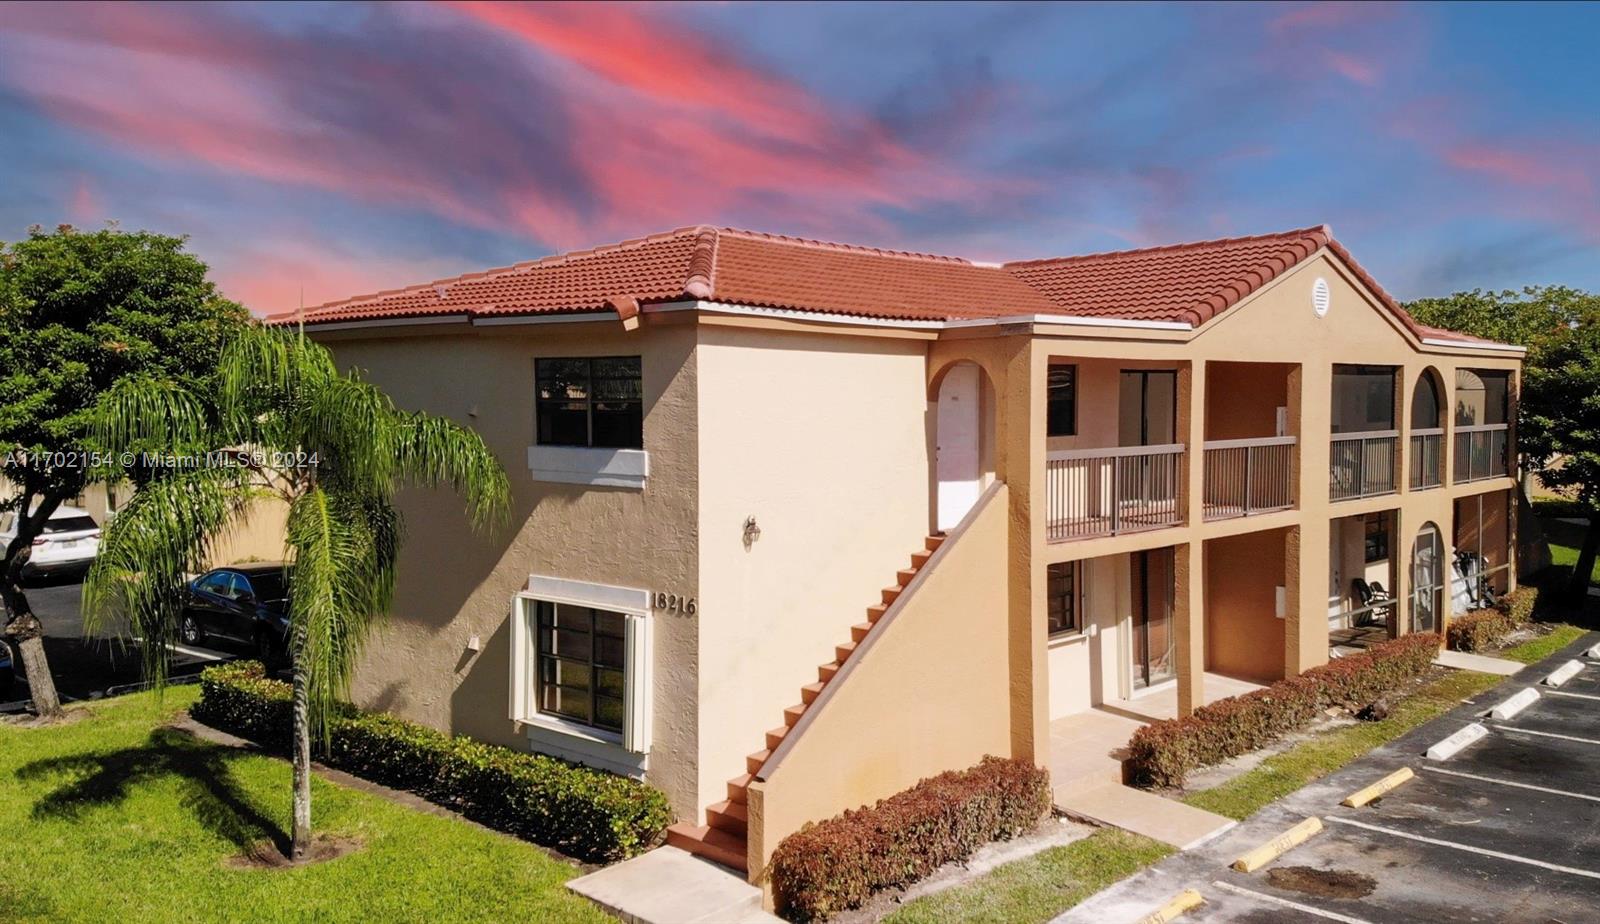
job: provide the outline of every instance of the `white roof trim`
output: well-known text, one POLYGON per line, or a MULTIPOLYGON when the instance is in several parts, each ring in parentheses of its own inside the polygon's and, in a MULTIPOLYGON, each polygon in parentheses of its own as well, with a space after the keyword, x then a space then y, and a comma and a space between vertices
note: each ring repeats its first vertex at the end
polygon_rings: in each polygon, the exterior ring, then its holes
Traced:
POLYGON ((502 316, 474 317, 470 322, 475 326, 498 326, 555 323, 566 323, 609 320, 617 320, 619 316, 616 311, 603 310, 590 312, 502 316))
POLYGON ((1422 337, 1421 341, 1424 345, 1457 348, 1491 350, 1526 354, 1526 348, 1521 346, 1494 342, 1460 341, 1441 338, 1422 337))
MULTIPOLYGON (((376 318, 337 322, 320 322, 308 319, 303 322, 306 327, 320 331, 381 327, 391 327, 433 324, 469 323, 470 317, 464 313, 456 313, 448 315, 433 315, 417 317, 376 318)), ((283 322, 282 326, 303 323, 298 321, 283 322)))

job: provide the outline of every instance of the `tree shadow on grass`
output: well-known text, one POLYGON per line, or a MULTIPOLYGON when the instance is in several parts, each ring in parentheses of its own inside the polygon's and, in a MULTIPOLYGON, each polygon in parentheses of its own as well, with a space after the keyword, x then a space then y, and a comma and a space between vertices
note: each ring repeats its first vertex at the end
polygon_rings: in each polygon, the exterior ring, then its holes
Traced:
POLYGON ((39 800, 31 811, 35 818, 77 819, 90 809, 124 801, 132 789, 167 776, 178 780, 182 789, 182 802, 200 823, 244 852, 267 838, 286 856, 290 846, 288 836, 268 815, 252 803, 235 780, 227 759, 232 753, 228 749, 199 740, 177 728, 166 727, 154 729, 144 745, 115 751, 47 758, 24 765, 15 772, 18 779, 24 781, 67 775, 73 779, 39 800))

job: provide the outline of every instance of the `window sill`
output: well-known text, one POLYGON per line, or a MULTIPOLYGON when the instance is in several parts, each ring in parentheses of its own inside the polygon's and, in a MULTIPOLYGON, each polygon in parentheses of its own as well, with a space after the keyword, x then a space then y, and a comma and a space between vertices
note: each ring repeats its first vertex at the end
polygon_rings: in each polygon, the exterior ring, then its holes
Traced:
POLYGON ((629 752, 622 744, 620 735, 546 715, 536 715, 518 721, 519 728, 525 735, 532 751, 631 777, 642 779, 648 768, 648 754, 629 752))
POLYGON ((538 714, 519 720, 521 724, 530 728, 539 728, 597 744, 606 744, 621 747, 624 737, 620 734, 551 715, 538 714))
POLYGON ((648 476, 649 460, 648 452, 642 449, 623 449, 535 445, 528 447, 528 465, 536 481, 640 489, 644 488, 648 476))
POLYGON ((1086 641, 1087 637, 1081 630, 1070 630, 1050 635, 1047 640, 1047 647, 1054 648, 1086 641))

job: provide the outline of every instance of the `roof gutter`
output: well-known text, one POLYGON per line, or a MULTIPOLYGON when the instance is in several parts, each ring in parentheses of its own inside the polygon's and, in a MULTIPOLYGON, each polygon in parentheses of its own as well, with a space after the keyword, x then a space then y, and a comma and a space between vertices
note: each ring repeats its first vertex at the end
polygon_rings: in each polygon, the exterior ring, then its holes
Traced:
POLYGON ((1153 321, 1079 316, 1036 314, 953 320, 903 319, 876 318, 834 314, 807 310, 772 308, 703 300, 696 300, 647 306, 642 310, 649 312, 696 310, 723 314, 780 318, 846 325, 931 330, 942 330, 1039 324, 1072 325, 1111 328, 1188 331, 1194 328, 1186 322, 1153 321))
POLYGON ((1526 354, 1526 347, 1496 342, 1459 341, 1440 338, 1423 337, 1420 342, 1425 345, 1462 349, 1477 349, 1510 352, 1520 354, 1526 354))

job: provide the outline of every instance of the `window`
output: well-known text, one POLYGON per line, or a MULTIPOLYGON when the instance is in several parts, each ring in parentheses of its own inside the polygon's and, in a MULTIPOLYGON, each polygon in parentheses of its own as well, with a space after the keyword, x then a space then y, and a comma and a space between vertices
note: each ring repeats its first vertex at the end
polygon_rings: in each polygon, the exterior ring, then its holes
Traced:
POLYGON ((218 596, 227 597, 231 586, 231 576, 229 572, 223 571, 217 571, 205 576, 198 581, 196 587, 200 590, 218 596))
POLYGON ((1337 433, 1352 433, 1393 430, 1395 426, 1394 406, 1396 373, 1393 367, 1380 366, 1334 365, 1333 376, 1332 432, 1337 433))
POLYGON ((1073 365, 1050 365, 1048 373, 1047 436, 1071 436, 1076 434, 1075 400, 1077 367, 1073 365))
POLYGON ((590 607, 540 601, 536 602, 538 651, 538 711, 620 734, 624 730, 625 702, 626 635, 623 615, 590 607))
POLYGON ((1049 565, 1047 583, 1048 613, 1048 630, 1050 635, 1080 632, 1082 628, 1081 610, 1082 594, 1082 567, 1080 562, 1069 562, 1049 565))
POLYGON ((1369 564, 1387 560, 1389 556, 1389 540, 1386 517, 1381 515, 1368 515, 1365 521, 1365 562, 1369 564))
POLYGON ((543 358, 535 362, 536 385, 537 442, 541 445, 607 448, 642 449, 642 385, 640 356, 628 357, 574 358, 543 358))

